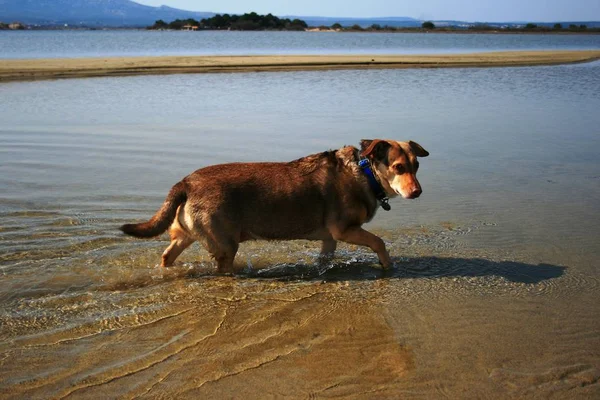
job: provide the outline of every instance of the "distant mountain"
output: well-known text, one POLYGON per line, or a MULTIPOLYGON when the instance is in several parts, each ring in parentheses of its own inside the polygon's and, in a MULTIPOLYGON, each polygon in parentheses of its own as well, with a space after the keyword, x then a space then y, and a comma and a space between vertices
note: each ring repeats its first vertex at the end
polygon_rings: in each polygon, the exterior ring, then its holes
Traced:
POLYGON ((191 18, 198 19, 212 17, 215 13, 207 12, 196 12, 181 10, 165 6, 153 7, 139 4, 129 0, 0 0, 0 21, 7 22, 17 21, 32 25, 63 25, 61 24, 92 26, 107 26, 111 27, 122 26, 134 27, 151 25, 157 20, 162 19, 166 21, 191 18))

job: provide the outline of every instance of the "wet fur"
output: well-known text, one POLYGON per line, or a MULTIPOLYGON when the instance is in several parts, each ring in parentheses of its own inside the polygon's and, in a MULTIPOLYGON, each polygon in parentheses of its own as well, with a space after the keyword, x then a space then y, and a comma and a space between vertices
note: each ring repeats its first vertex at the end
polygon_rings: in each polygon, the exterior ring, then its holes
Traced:
MULTIPOLYGON (((358 166, 359 150, 351 145, 335 151, 329 151, 282 163, 234 163, 211 166, 197 170, 173 186, 161 208, 148 222, 122 225, 121 229, 124 233, 141 238, 155 237, 168 229, 172 241, 162 256, 162 266, 170 266, 184 249, 199 240, 217 261, 219 272, 233 272, 233 261, 240 242, 259 239, 272 240, 306 239, 323 241, 322 256, 333 255, 338 240, 369 247, 376 252, 385 269, 391 265, 383 240, 360 227, 374 217, 378 204, 363 173, 358 166)), ((402 162, 407 164, 410 177, 405 182, 418 197, 421 190, 411 166, 418 154, 423 157, 429 154, 415 142, 399 142, 383 140, 363 140, 361 144, 362 154, 371 160, 376 174, 391 198, 399 192, 393 187, 396 177, 389 167, 402 162)))

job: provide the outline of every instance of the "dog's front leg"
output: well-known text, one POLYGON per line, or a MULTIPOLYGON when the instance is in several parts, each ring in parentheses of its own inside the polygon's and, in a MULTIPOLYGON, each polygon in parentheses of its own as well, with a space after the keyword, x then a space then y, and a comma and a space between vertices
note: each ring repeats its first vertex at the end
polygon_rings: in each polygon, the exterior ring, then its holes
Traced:
POLYGON ((337 247, 337 241, 332 239, 327 239, 322 241, 322 246, 321 250, 320 257, 333 257, 334 254, 337 247))
POLYGON ((318 260, 319 264, 325 264, 329 263, 333 259, 335 251, 337 247, 337 241, 332 239, 326 239, 322 241, 322 246, 320 254, 318 260))
POLYGON ((347 243, 370 247, 373 251, 377 253, 380 262, 385 270, 391 267, 391 261, 383 240, 377 236, 359 227, 353 226, 355 227, 349 227, 342 231, 335 229, 331 232, 334 239, 343 241, 347 243))

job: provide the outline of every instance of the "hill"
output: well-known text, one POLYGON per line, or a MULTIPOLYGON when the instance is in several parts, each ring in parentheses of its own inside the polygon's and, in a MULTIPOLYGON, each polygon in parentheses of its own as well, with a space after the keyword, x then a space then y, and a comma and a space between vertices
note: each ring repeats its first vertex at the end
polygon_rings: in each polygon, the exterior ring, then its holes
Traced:
POLYGON ((215 13, 207 12, 194 12, 177 9, 165 6, 153 7, 139 4, 129 0, 0 0, 0 21, 7 22, 18 21, 30 25, 60 25, 67 24, 71 25, 116 27, 121 26, 133 27, 150 25, 160 19, 169 20, 193 18, 197 19, 212 17, 215 13))

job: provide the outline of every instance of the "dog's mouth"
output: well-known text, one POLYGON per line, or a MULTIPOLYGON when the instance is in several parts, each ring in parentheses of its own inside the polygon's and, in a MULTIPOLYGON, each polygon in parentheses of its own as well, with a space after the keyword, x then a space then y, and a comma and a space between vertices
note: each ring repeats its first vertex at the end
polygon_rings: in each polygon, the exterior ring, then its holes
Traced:
POLYGON ((403 199, 415 199, 419 197, 420 196, 420 192, 415 192, 417 191, 407 194, 403 193, 402 191, 394 188, 394 191, 396 195, 400 195, 403 199))
POLYGON ((402 192, 403 191, 394 187, 392 187, 392 188, 394 192, 394 196, 400 196, 405 199, 406 199, 410 198, 408 197, 402 192))
POLYGON ((403 197, 404 199, 405 197, 402 193, 402 192, 394 188, 394 191, 396 195, 399 195, 403 197))

